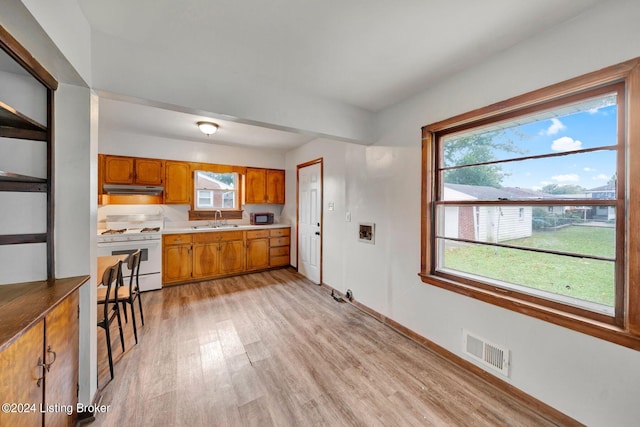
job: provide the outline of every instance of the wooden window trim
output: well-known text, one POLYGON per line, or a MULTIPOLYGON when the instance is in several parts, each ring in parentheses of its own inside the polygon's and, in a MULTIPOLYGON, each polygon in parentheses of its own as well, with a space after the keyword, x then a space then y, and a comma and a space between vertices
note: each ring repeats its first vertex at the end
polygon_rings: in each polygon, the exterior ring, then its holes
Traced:
POLYGON ((436 169, 435 134, 440 131, 461 128, 471 123, 476 124, 480 121, 492 121, 496 116, 519 115, 544 103, 555 102, 565 103, 574 94, 622 81, 626 84, 626 103, 624 111, 619 112, 619 120, 625 124, 626 134, 626 165, 640 165, 640 57, 632 60, 559 83, 422 127, 421 256, 421 269, 419 275, 425 283, 561 326, 640 351, 640 227, 631 227, 630 224, 640 224, 640 185, 631 183, 640 183, 640 167, 627 167, 619 164, 618 169, 626 173, 625 180, 619 180, 619 191, 625 197, 627 206, 624 242, 624 281, 617 281, 617 286, 624 288, 624 300, 616 303, 616 318, 613 324, 608 316, 591 315, 587 317, 560 304, 539 304, 535 298, 528 298, 509 290, 486 286, 471 285, 457 278, 453 279, 442 274, 432 275, 435 255, 431 244, 434 234, 434 195, 436 191, 434 176, 436 169))
POLYGON ((237 220, 243 218, 243 211, 241 208, 244 195, 243 192, 243 182, 246 171, 245 167, 234 166, 230 165, 210 164, 199 163, 197 164, 192 164, 192 181, 191 190, 192 194, 188 216, 189 220, 213 220, 217 209, 205 210, 201 209, 195 210, 195 172, 200 171, 219 173, 238 173, 238 189, 236 190, 237 196, 238 209, 219 209, 222 215, 217 219, 230 220, 237 220))
MULTIPOLYGON (((189 209, 189 220, 214 220, 215 210, 197 210, 189 209)), ((217 218, 220 219, 229 220, 242 219, 243 211, 241 210, 221 210, 222 216, 217 218)))

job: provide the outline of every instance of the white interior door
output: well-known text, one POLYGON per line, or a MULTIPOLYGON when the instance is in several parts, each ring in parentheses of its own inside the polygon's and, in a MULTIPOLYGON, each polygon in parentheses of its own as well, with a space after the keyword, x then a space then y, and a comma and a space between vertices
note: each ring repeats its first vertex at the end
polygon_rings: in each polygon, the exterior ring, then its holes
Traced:
POLYGON ((298 271, 314 283, 320 284, 321 278, 321 223, 322 189, 321 163, 316 163, 303 167, 298 170, 299 187, 298 204, 298 271))

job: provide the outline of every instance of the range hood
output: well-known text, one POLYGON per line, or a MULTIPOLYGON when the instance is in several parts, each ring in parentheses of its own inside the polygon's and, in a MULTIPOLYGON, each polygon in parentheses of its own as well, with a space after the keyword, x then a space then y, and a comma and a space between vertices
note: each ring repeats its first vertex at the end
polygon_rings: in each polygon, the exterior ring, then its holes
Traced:
POLYGON ((104 194, 117 195, 152 195, 154 196, 161 195, 165 187, 159 186, 128 185, 104 184, 103 188, 104 194))

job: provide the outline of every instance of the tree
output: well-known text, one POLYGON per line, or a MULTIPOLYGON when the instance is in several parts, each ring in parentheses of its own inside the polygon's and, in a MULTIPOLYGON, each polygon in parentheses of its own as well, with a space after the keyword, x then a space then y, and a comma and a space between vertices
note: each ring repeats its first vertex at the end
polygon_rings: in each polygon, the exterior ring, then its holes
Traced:
POLYGON ((476 164, 477 166, 472 166, 452 169, 445 171, 444 178, 445 183, 485 186, 500 188, 504 177, 509 175, 503 171, 502 165, 477 165, 478 164, 496 160, 495 153, 499 151, 514 153, 522 153, 523 151, 507 138, 504 131, 493 131, 448 141, 444 145, 443 155, 445 167, 472 165, 476 164))
POLYGON ((549 194, 578 194, 583 193, 587 190, 585 188, 579 185, 569 184, 565 184, 561 185, 557 184, 548 184, 541 188, 541 192, 549 194))

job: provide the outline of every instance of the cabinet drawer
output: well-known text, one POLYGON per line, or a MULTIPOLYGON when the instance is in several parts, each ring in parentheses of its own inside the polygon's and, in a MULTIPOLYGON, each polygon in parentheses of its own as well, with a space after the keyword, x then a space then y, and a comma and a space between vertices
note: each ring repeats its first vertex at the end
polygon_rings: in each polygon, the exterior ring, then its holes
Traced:
POLYGON ((284 256, 288 256, 289 254, 289 247, 287 246, 283 246, 281 247, 276 247, 270 248, 270 257, 284 256))
POLYGON ((193 233, 193 243, 207 243, 225 241, 239 240, 243 240, 243 231, 235 231, 231 232, 217 232, 193 233))
POLYGON ((231 231, 227 232, 219 232, 221 241, 226 241, 243 240, 244 236, 243 235, 243 231, 231 231))
POLYGON ((280 229, 273 229, 269 230, 270 232, 270 237, 279 237, 290 236, 290 229, 288 228, 282 228, 280 229))
POLYGON ((271 267, 288 265, 290 263, 290 259, 288 255, 284 256, 272 257, 270 259, 270 265, 271 267))
POLYGON ((163 238, 163 242, 165 245, 180 244, 191 243, 192 241, 192 235, 188 234, 177 234, 173 235, 164 235, 163 238))
POLYGON ((202 243, 219 242, 221 238, 221 233, 216 232, 212 232, 208 233, 205 232, 201 233, 194 233, 193 236, 193 242, 196 243, 202 243))
POLYGON ((289 245, 290 241, 289 242, 289 237, 275 237, 270 238, 270 247, 287 246, 289 245))
POLYGON ((246 234, 247 239, 250 239, 265 238, 269 237, 269 230, 264 229, 266 230, 255 230, 247 231, 246 234))

